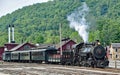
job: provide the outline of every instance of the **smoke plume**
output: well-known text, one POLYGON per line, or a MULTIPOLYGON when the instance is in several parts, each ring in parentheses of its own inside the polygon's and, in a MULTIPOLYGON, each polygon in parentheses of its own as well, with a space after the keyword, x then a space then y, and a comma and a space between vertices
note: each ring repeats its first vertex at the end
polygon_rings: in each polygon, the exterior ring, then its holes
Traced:
POLYGON ((84 41, 84 42, 88 42, 88 32, 87 31, 88 27, 88 23, 86 22, 86 18, 85 18, 89 10, 89 9, 85 2, 84 2, 81 7, 78 8, 69 15, 68 14, 67 19, 70 23, 70 27, 76 29, 74 30, 78 31, 79 35, 81 36, 84 41))

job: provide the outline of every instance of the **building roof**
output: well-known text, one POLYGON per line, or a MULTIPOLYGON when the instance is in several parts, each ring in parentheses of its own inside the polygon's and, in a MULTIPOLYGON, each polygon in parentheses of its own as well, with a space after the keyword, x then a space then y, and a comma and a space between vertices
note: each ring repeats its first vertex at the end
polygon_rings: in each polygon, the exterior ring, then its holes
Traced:
POLYGON ((5 46, 4 47, 8 49, 6 50, 10 50, 15 47, 19 45, 20 44, 14 43, 8 43, 3 45, 5 46))
MULTIPOLYGON (((27 42, 20 44, 10 50, 10 51, 14 51, 18 49, 28 43, 29 42, 27 42)), ((31 43, 29 43, 29 44, 30 44, 31 43)))
POLYGON ((39 48, 46 48, 51 47, 55 47, 55 45, 53 44, 40 44, 36 47, 39 48))
POLYGON ((112 48, 113 47, 118 47, 116 48, 120 47, 120 43, 111 43, 112 48))
POLYGON ((20 44, 17 46, 11 49, 10 51, 14 51, 21 47, 25 44, 27 43, 23 43, 21 44, 20 44))
MULTIPOLYGON (((61 46, 63 46, 71 41, 75 42, 72 40, 66 40, 68 41, 63 41, 61 42, 61 46)), ((60 48, 60 43, 56 45, 57 50, 59 48, 60 48)))

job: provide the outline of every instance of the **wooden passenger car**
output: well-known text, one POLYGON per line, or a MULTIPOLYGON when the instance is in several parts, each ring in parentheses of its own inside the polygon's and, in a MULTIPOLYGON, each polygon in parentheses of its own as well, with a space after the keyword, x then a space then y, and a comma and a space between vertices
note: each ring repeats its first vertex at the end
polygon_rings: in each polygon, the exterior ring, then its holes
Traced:
POLYGON ((18 52, 11 52, 11 61, 18 61, 20 57, 18 52))
POLYGON ((37 50, 32 50, 31 53, 31 61, 34 62, 41 62, 41 64, 44 60, 45 62, 45 53, 46 49, 39 49, 37 50))
POLYGON ((30 60, 30 51, 29 50, 27 51, 19 51, 20 57, 20 61, 25 62, 29 62, 30 60))
POLYGON ((3 61, 9 61, 7 62, 11 61, 11 52, 7 51, 4 53, 3 54, 3 59, 2 57, 3 61))
MULTIPOLYGON (((53 57, 57 52, 58 51, 54 48, 50 47, 47 48, 37 49, 26 50, 18 51, 9 52, 5 52, 3 56, 4 60, 4 61, 8 61, 21 62, 37 62, 42 63, 43 62, 48 63, 52 62, 56 62, 58 61, 53 61, 54 57, 53 57), (53 59, 52 60, 52 61, 49 60, 53 59)), ((54 59, 56 60, 60 60, 60 58, 58 59, 54 59)))

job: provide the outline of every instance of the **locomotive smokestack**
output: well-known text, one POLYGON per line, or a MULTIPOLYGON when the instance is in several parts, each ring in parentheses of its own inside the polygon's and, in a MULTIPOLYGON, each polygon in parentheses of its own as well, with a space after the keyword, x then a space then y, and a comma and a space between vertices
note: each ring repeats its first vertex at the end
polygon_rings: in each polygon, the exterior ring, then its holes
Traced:
POLYGON ((12 42, 11 41, 10 34, 11 31, 10 30, 10 24, 8 27, 8 43, 12 42))
POLYGON ((12 25, 12 43, 15 43, 14 36, 14 25, 12 25))

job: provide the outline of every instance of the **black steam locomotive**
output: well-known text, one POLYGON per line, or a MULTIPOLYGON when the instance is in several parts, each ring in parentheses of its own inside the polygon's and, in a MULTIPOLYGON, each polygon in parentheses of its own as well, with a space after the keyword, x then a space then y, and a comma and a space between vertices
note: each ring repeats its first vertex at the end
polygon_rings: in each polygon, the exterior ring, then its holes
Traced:
POLYGON ((92 67, 101 67, 103 68, 108 66, 109 62, 106 55, 106 51, 103 46, 102 46, 98 44, 97 45, 88 43, 80 43, 78 44, 74 46, 73 45, 73 50, 67 50, 63 51, 62 56, 60 55, 59 51, 52 47, 50 47, 42 49, 36 49, 28 50, 18 51, 14 51, 12 52, 8 51, 3 54, 3 60, 5 61, 20 62, 38 62, 43 63, 41 62, 48 63, 53 63, 67 65, 75 65, 79 66, 92 67))
POLYGON ((89 44, 91 43, 82 43, 75 45, 73 49, 74 50, 68 51, 64 51, 62 57, 61 62, 62 64, 73 65, 81 66, 90 67, 99 67, 103 68, 108 66, 109 64, 109 63, 108 59, 106 55, 106 51, 104 47, 98 44, 97 45, 93 43, 89 44))

